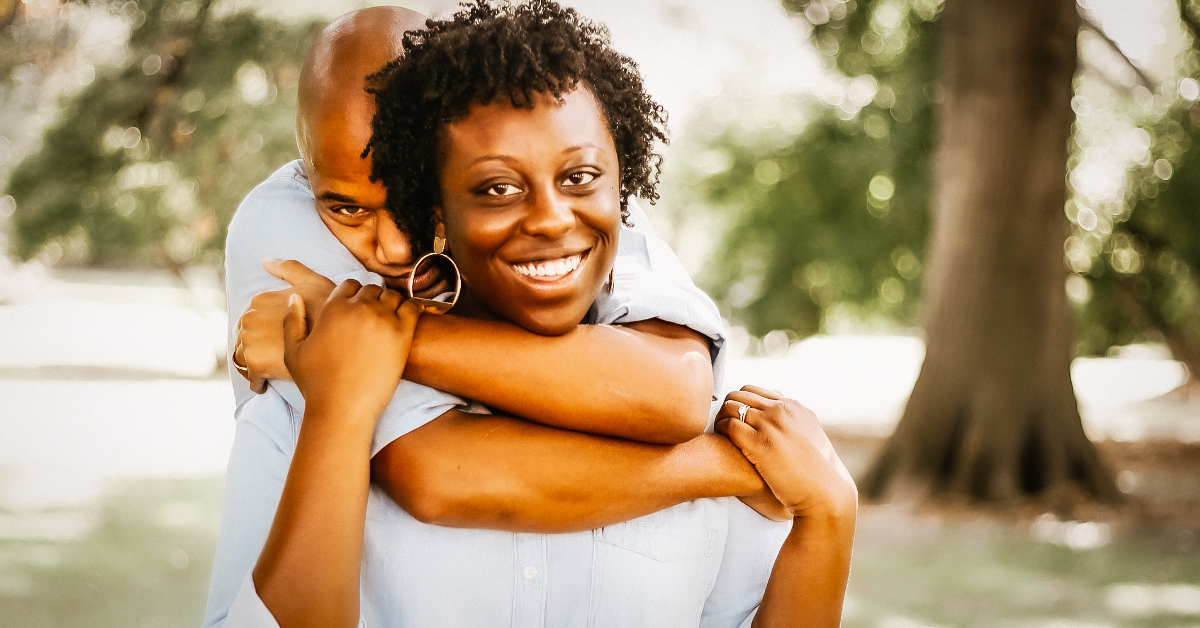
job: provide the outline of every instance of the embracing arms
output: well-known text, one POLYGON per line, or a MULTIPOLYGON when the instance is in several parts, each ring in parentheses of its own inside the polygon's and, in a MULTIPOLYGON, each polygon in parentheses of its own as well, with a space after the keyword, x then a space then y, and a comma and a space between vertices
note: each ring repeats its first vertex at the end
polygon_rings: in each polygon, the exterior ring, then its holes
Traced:
MULTIPOLYGON (((651 443, 678 444, 702 433, 707 422, 713 384, 712 365, 707 338, 689 329, 654 319, 625 326, 581 325, 565 335, 554 337, 539 336, 508 322, 467 319, 453 316, 430 316, 420 319, 404 378, 478 401, 505 412, 548 426, 651 443)), ((293 289, 259 294, 239 321, 239 353, 234 357, 248 367, 252 386, 261 392, 265 379, 290 379, 283 363, 278 327, 287 298, 293 292, 300 294, 311 311, 317 311, 334 284, 297 261, 268 260, 263 267, 293 285, 293 289)))
POLYGON ((543 425, 649 443, 680 444, 702 433, 707 423, 713 386, 712 364, 706 339, 688 329, 653 319, 628 325, 580 325, 562 337, 540 337, 507 322, 429 316, 421 319, 405 378, 482 402, 490 406, 543 425))

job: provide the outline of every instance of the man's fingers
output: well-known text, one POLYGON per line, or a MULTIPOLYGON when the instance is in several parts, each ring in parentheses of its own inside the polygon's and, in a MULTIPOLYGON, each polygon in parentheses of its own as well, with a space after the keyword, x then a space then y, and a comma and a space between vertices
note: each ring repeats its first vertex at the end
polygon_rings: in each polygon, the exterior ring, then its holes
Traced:
POLYGON ((269 258, 262 261, 262 266, 268 273, 289 283, 294 286, 304 283, 315 282, 325 283, 332 286, 332 281, 310 269, 299 261, 269 258))
POLYGON ((289 297, 288 308, 283 321, 285 348, 285 355, 289 353, 293 347, 307 336, 308 332, 306 311, 303 300, 299 295, 294 294, 289 297))

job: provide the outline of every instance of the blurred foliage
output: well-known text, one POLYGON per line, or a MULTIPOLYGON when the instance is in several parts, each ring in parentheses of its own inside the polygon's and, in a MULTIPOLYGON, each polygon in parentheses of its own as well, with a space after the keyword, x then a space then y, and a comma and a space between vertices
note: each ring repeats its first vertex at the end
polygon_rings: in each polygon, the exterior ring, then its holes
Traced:
POLYGON ((1165 340, 1176 358, 1189 364, 1194 376, 1200 373, 1200 236, 1200 116, 1200 27, 1194 5, 1180 16, 1192 43, 1178 61, 1184 79, 1166 83, 1162 96, 1171 102, 1163 115, 1152 116, 1141 125, 1150 145, 1140 162, 1129 173, 1124 201, 1114 208, 1090 207, 1081 202, 1067 208, 1074 232, 1065 245, 1068 266, 1087 281, 1068 291, 1082 304, 1079 352, 1100 354, 1110 347, 1149 338, 1165 340))
POLYGON ((788 329, 805 335, 821 331, 830 313, 840 309, 858 319, 883 316, 906 324, 915 324, 929 215, 934 127, 935 20, 941 5, 937 0, 864 0, 799 2, 788 0, 785 8, 803 15, 812 25, 812 40, 840 72, 839 82, 818 99, 802 105, 812 112, 813 120, 782 148, 745 141, 732 131, 716 136, 700 161, 721 161, 721 171, 703 178, 698 190, 707 204, 734 209, 734 220, 717 251, 717 272, 705 280, 717 300, 731 306, 733 317, 758 336, 774 329, 788 329))
POLYGON ((9 224, 12 253, 23 260, 39 254, 54 263, 88 264, 178 265, 219 262, 227 224, 243 195, 281 164, 296 156, 294 137, 295 86, 303 56, 318 24, 286 24, 244 12, 228 15, 216 14, 212 0, 96 0, 65 5, 62 10, 86 8, 107 11, 128 27, 128 49, 119 63, 77 71, 87 85, 62 100, 59 117, 45 133, 40 149, 23 160, 13 172, 7 190, 17 204, 9 224))
MULTIPOLYGON (((706 285, 736 320, 758 336, 779 328, 806 334, 824 331, 832 313, 863 321, 881 317, 895 324, 916 325, 930 217, 936 100, 936 22, 941 0, 783 0, 786 8, 809 21, 813 45, 829 59, 841 84, 798 106, 808 110, 812 121, 780 147, 778 137, 766 142, 730 130, 716 136, 697 153, 698 169, 708 169, 695 188, 706 204, 726 210, 732 223, 718 250, 706 285)), ((1151 339, 1165 339, 1177 357, 1200 370, 1200 148, 1200 83, 1188 77, 1153 95, 1142 87, 1124 88, 1118 99, 1133 103, 1135 113, 1117 112, 1139 126, 1147 148, 1128 174, 1124 197, 1103 205, 1077 192, 1065 209, 1073 230, 1065 245, 1065 263, 1074 272, 1066 287, 1077 308, 1077 352, 1101 355, 1111 347, 1151 339)), ((1194 45, 1178 61, 1185 76, 1200 78, 1200 3, 1189 0, 1190 12, 1181 16, 1194 45)), ((1085 137, 1077 127, 1072 169, 1087 143, 1108 140, 1085 137)))

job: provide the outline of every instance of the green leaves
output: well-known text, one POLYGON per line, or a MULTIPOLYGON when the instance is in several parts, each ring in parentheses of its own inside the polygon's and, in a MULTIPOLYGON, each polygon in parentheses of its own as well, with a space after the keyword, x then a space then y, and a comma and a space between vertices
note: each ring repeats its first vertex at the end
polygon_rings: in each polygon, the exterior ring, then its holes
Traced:
POLYGON ((128 51, 119 65, 95 68, 95 80, 62 104, 59 119, 46 131, 41 149, 28 157, 14 170, 7 189, 17 203, 11 221, 12 253, 24 260, 39 254, 66 262, 137 265, 220 263, 226 225, 244 194, 281 164, 296 156, 294 136, 295 85, 304 54, 317 24, 291 25, 245 13, 214 15, 211 1, 146 0, 99 3, 130 26, 128 51))

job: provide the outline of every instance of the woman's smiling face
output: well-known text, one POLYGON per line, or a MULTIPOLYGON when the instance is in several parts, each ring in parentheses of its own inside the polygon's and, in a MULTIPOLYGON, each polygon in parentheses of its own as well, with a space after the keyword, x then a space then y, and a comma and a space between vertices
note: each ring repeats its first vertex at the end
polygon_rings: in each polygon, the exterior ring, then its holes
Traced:
POLYGON ((616 255, 620 223, 620 172, 615 147, 599 105, 588 90, 580 86, 557 101, 547 93, 535 94, 533 109, 513 108, 507 101, 473 106, 465 117, 446 126, 441 135, 440 173, 443 205, 441 211, 449 250, 474 293, 497 314, 537 334, 554 335, 566 333, 580 323, 607 277, 616 255))

